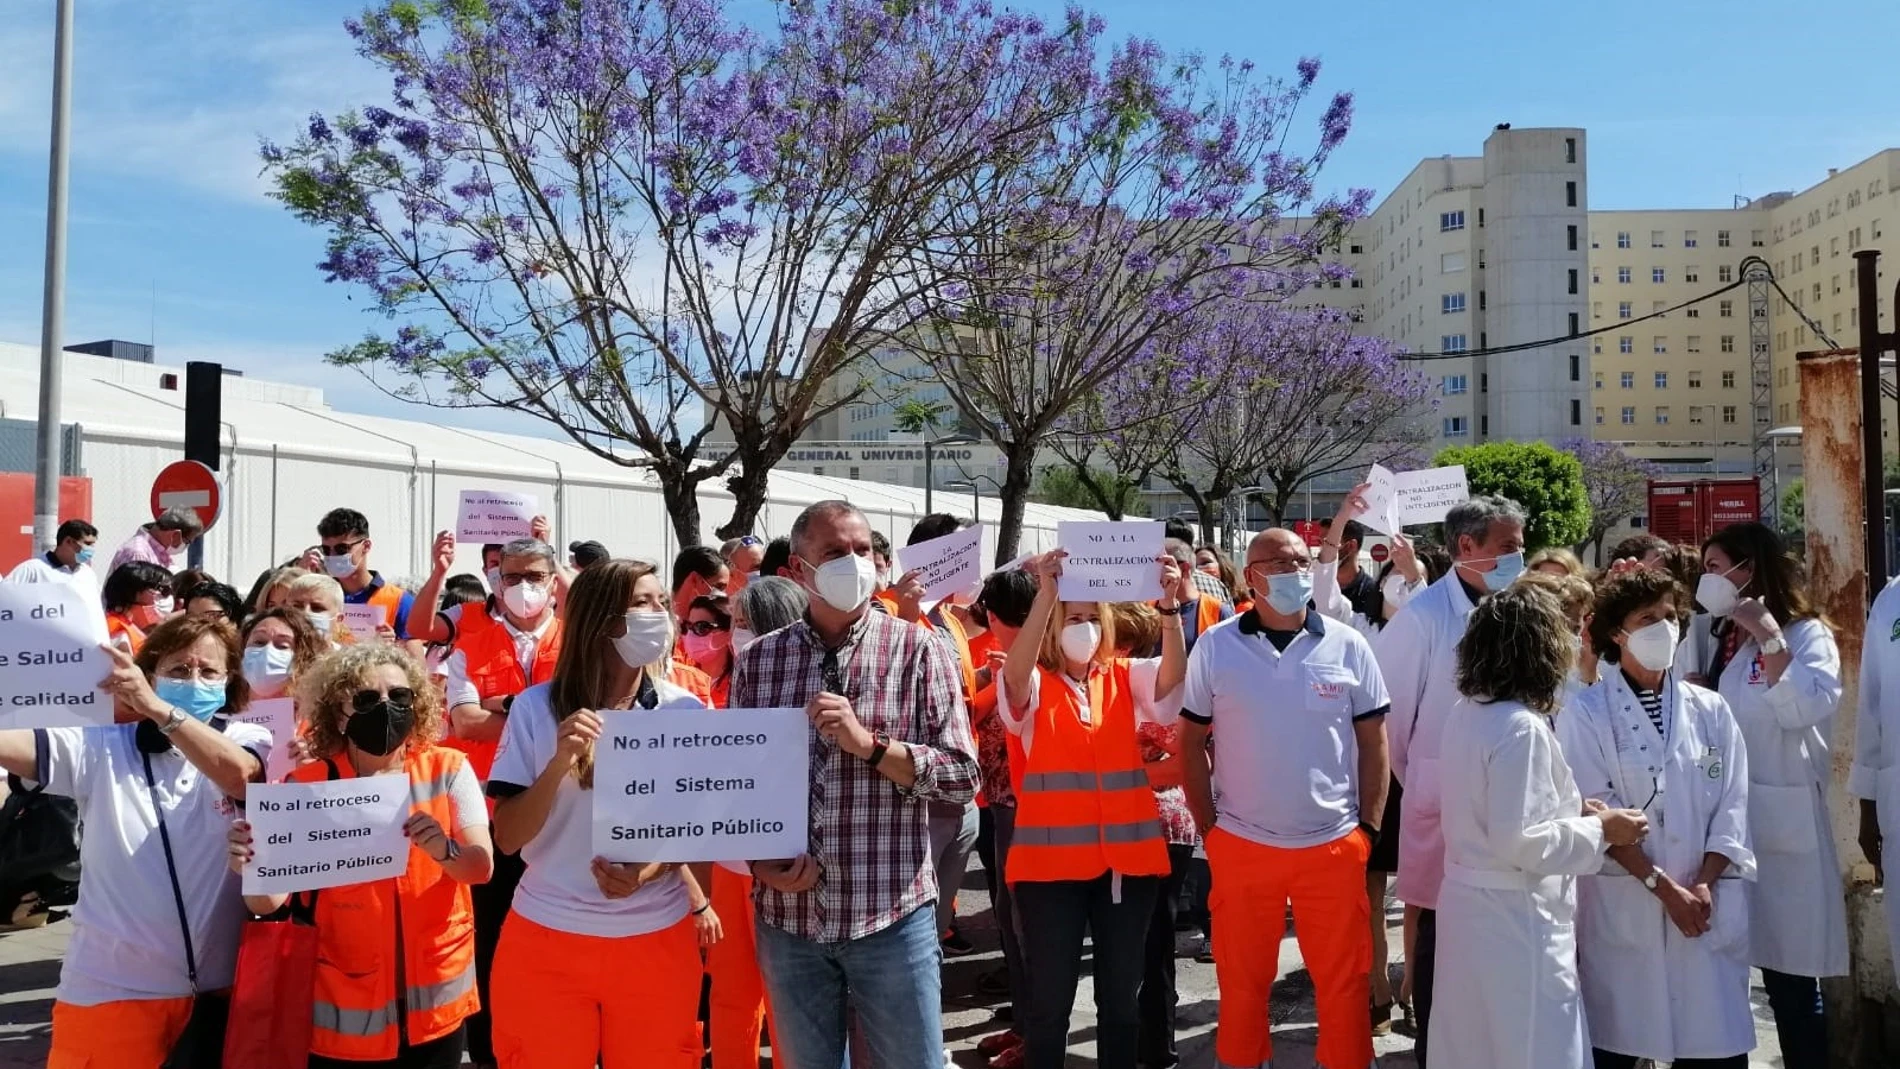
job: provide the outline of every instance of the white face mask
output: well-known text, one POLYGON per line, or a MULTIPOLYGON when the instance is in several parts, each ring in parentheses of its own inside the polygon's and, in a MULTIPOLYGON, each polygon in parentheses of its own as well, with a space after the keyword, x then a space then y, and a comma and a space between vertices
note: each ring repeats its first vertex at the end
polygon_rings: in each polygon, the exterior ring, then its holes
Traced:
POLYGON ((319 634, 327 639, 331 637, 333 625, 333 618, 330 613, 311 610, 306 612, 307 619, 312 626, 319 634))
POLYGON ((501 590, 501 577, 502 573, 499 567, 486 570, 484 574, 487 582, 488 587, 492 593, 499 593, 501 590))
POLYGON ((627 666, 634 668, 642 668, 659 662, 669 651, 672 623, 670 615, 663 611, 649 611, 633 610, 625 614, 626 634, 612 640, 617 652, 627 666))
POLYGON ((875 564, 870 558, 853 554, 830 561, 821 566, 814 566, 808 561, 804 562, 811 573, 813 590, 828 604, 840 612, 852 612, 863 606, 876 591, 878 579, 875 564))
POLYGON ((754 642, 758 636, 748 629, 735 627, 732 631, 731 647, 735 655, 754 642))
POLYGON ((530 618, 538 616, 547 606, 551 598, 551 593, 546 586, 524 582, 508 588, 503 593, 502 599, 506 609, 517 617, 530 618))
POLYGON ((1728 572, 1719 573, 1705 572, 1698 580, 1695 598, 1711 615, 1718 617, 1727 616, 1733 609, 1739 599, 1740 591, 1734 582, 1726 577, 1736 569, 1732 567, 1728 572))
POLYGON ((161 616, 168 616, 174 611, 175 605, 174 597, 168 595, 156 598, 152 603, 152 609, 161 616))
POLYGON ((286 685, 294 658, 293 650, 267 645, 246 647, 243 657, 242 671, 255 696, 266 698, 279 696, 286 685))
POLYGON ((1064 656, 1071 661, 1082 662, 1090 660, 1094 655, 1099 645, 1101 637, 1100 624, 1089 620, 1066 625, 1060 635, 1059 643, 1064 656))
POLYGON ((340 579, 354 575, 358 569, 352 554, 344 554, 339 556, 324 556, 324 567, 327 574, 333 578, 340 579))
POLYGON ((1625 650, 1643 669, 1653 672, 1666 672, 1672 667, 1680 636, 1677 624, 1672 620, 1661 620, 1631 632, 1625 632, 1625 650))

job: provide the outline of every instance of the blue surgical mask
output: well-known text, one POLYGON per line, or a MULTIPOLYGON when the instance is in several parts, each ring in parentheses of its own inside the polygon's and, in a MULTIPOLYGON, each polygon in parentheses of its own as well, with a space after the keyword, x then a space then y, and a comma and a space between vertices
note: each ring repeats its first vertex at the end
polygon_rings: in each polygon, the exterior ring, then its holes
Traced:
POLYGON ((155 694, 159 699, 200 722, 206 722, 225 707, 227 701, 225 681, 189 680, 162 678, 156 682, 155 694))
POLYGON ((1266 600, 1270 608, 1282 615, 1293 615, 1304 609, 1310 601, 1313 587, 1312 575, 1309 571, 1269 575, 1266 600))
POLYGON ((1489 591, 1494 592, 1504 590, 1525 572, 1525 557, 1522 550, 1496 557, 1493 571, 1482 573, 1485 585, 1489 591))
POLYGON ((88 565, 93 561, 95 549, 91 546, 83 546, 78 549, 75 557, 76 563, 80 565, 88 565))

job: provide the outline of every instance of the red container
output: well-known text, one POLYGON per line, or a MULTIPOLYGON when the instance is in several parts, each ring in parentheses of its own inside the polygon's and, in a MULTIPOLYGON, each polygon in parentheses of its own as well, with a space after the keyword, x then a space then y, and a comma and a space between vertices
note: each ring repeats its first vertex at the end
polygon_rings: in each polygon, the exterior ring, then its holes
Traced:
POLYGON ((1675 544, 1699 545, 1716 531, 1734 523, 1754 521, 1761 519, 1761 494, 1759 482, 1753 479, 1729 480, 1650 480, 1648 527, 1650 532, 1675 544))

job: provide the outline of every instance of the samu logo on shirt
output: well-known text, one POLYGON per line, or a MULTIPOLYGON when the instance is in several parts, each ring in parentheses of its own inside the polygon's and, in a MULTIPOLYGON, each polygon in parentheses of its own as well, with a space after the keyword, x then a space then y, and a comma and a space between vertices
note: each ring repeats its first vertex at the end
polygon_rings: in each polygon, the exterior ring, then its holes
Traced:
POLYGON ((1750 663, 1746 682, 1751 685, 1762 684, 1765 680, 1765 671, 1762 658, 1758 655, 1750 663))
POLYGON ((1336 701, 1346 696, 1346 686, 1343 682, 1316 680, 1311 682, 1312 689, 1317 697, 1325 701, 1336 701))

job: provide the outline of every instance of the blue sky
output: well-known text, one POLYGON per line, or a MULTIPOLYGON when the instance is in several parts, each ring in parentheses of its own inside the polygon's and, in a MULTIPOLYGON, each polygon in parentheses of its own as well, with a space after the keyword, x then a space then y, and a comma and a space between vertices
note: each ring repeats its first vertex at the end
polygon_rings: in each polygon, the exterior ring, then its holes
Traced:
MULTIPOLYGON (((1850 61, 1842 41, 1900 41, 1900 3, 1860 0, 1827 8, 1824 30, 1760 0, 1628 0, 1559 4, 1538 0, 1368 0, 1355 4, 1245 0, 1096 0, 1113 33, 1151 35, 1169 49, 1241 54, 1276 72, 1309 53, 1326 62, 1320 88, 1357 93, 1356 127, 1321 178, 1323 187, 1367 186, 1384 193, 1423 156, 1476 153, 1493 124, 1586 126, 1589 134, 1593 208, 1721 206, 1735 195, 1801 188, 1900 140, 1891 81, 1850 61)), ((323 367, 321 354, 372 327, 361 296, 320 281, 321 238, 264 197, 254 150, 258 135, 287 136, 312 109, 332 112, 378 97, 381 85, 339 27, 363 0, 78 0, 67 341, 156 338, 162 360, 214 359, 262 377, 322 385, 339 406, 413 417, 415 408, 387 399, 355 373, 323 367)), ((0 28, 0 341, 38 341, 53 0, 8 0, 0 28)), ((1059 3, 1018 0, 1018 6, 1055 11, 1059 3)), ((739 0, 745 9, 762 10, 767 0, 739 0)))

